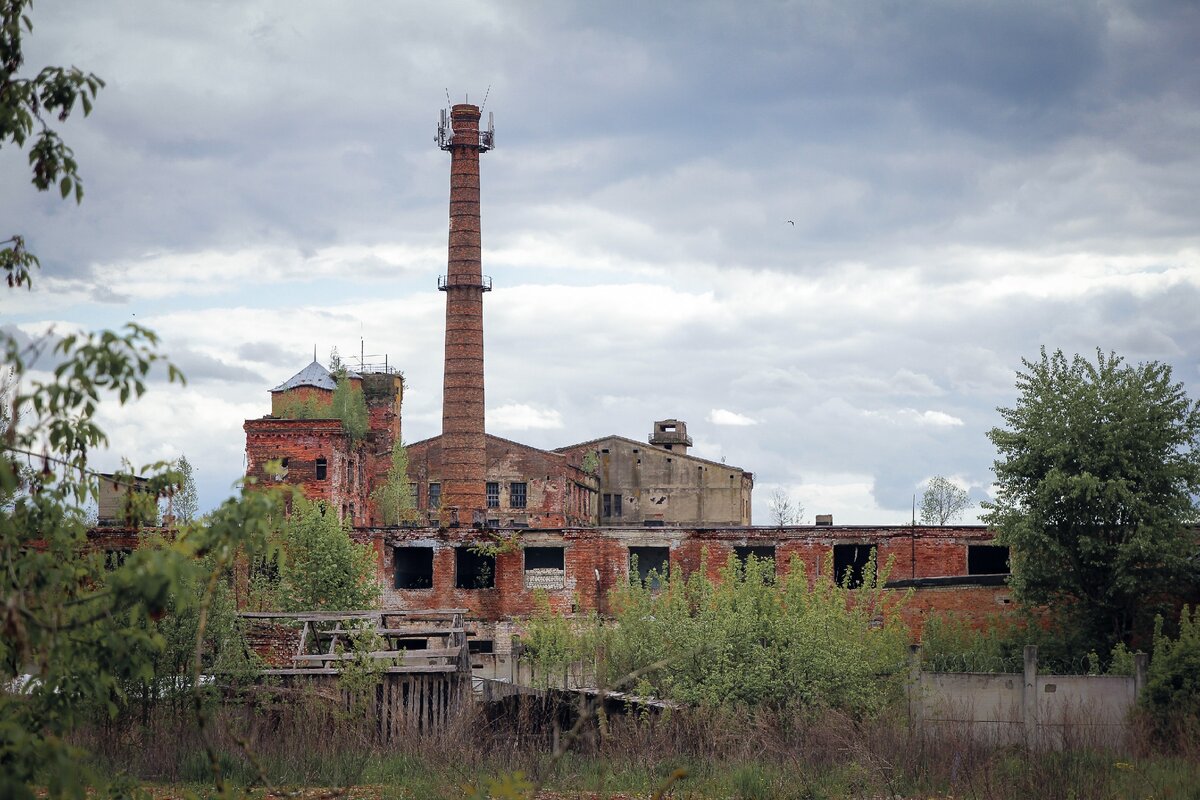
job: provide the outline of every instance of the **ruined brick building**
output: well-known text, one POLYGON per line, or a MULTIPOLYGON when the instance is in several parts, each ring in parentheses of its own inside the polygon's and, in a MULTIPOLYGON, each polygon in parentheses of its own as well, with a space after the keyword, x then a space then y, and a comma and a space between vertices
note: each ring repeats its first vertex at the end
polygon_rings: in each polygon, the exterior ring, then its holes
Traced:
POLYGON ((708 570, 714 574, 732 557, 771 556, 782 572, 797 558, 812 577, 828 569, 857 581, 870 556, 893 561, 892 587, 915 590, 909 609, 915 628, 932 609, 983 615, 1007 606, 1007 551, 992 544, 992 534, 983 527, 751 526, 752 474, 687 453, 692 443, 683 420, 658 420, 646 442, 614 435, 547 451, 485 433, 483 302, 493 283, 482 271, 479 156, 494 146, 493 129, 480 130, 480 109, 461 103, 443 113, 437 141, 451 156, 448 270, 437 282, 446 299, 442 433, 408 445, 408 479, 419 513, 418 523, 384 527, 371 499, 374 488, 386 479, 392 447, 401 435, 402 378, 394 371, 365 369, 346 375, 354 390, 363 392, 369 411, 368 433, 356 441, 337 419, 319 417, 331 406, 335 383, 327 370, 315 362, 272 390, 272 414, 245 422, 247 474, 263 482, 278 481, 299 485, 308 497, 324 502, 352 524, 355 537, 376 547, 385 606, 404 609, 466 608, 480 638, 498 651, 506 650, 513 618, 533 611, 535 591, 546 591, 553 608, 563 612, 606 612, 608 591, 629 578, 630 569, 708 570), (471 546, 495 541, 498 529, 517 543, 491 556, 471 546), (284 418, 298 403, 307 409, 306 418, 284 418))

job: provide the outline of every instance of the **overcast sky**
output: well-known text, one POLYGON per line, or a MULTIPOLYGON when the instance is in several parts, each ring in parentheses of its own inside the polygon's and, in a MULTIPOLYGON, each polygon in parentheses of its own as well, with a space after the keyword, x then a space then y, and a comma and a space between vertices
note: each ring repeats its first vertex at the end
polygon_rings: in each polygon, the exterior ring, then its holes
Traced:
POLYGON ((45 0, 34 5, 26 73, 48 64, 76 64, 107 80, 93 114, 62 126, 80 161, 86 196, 80 207, 33 191, 23 152, 0 150, 0 238, 21 231, 44 264, 33 291, 0 293, 3 323, 27 335, 139 323, 152 327, 190 381, 185 389, 158 382, 138 404, 103 410, 114 448, 95 458, 100 468, 186 455, 197 467, 202 507, 218 503, 243 471, 243 420, 269 411, 268 390, 335 346, 345 355, 384 354, 407 375, 403 436, 410 442, 439 433, 444 300, 435 283, 446 262, 449 157, 433 142, 439 109, 468 97, 495 115, 497 149, 481 157, 484 270, 496 286, 485 302, 488 432, 553 448, 611 433, 643 440, 657 418, 685 419, 697 453, 755 473, 755 522, 767 523, 770 492, 784 486, 813 514, 832 513, 836 523, 901 523, 930 475, 952 476, 981 501, 990 494, 994 451, 985 434, 1015 397, 1014 372, 1042 346, 1072 353, 1114 350, 1133 361, 1162 360, 1200 397, 1200 6, 1192 2, 737 2, 341 2, 45 0))

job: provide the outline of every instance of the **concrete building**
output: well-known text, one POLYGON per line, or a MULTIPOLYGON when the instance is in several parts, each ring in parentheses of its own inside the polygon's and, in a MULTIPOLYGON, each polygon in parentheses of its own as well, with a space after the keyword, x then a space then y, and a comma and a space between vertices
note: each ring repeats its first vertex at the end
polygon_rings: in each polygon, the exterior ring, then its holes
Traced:
POLYGON ((604 526, 674 526, 719 527, 750 524, 753 475, 739 468, 689 455, 686 450, 693 442, 686 432, 686 424, 678 420, 657 421, 647 443, 614 435, 556 449, 578 463, 589 458, 594 462, 600 497, 599 525, 604 526))

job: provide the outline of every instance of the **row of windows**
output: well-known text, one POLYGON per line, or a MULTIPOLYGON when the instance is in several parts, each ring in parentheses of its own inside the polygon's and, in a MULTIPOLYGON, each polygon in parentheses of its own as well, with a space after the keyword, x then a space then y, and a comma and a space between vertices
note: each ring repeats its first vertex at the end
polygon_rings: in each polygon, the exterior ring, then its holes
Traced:
MULTIPOLYGON (((399 547, 394 549, 395 587, 399 589, 427 589, 433 587, 433 547, 399 547)), ((835 581, 854 589, 865 582, 865 570, 872 559, 877 557, 877 545, 856 543, 833 545, 833 566, 835 581)), ((495 556, 475 552, 469 547, 456 547, 455 552, 456 577, 455 586, 460 589, 482 589, 495 587, 495 556)), ((628 547, 629 572, 651 588, 658 588, 659 577, 669 574, 669 547, 628 547)), ((967 575, 1000 575, 1009 573, 1009 548, 995 545, 968 545, 967 575)), ((527 547, 523 549, 525 570, 564 570, 564 547, 527 547)), ((775 560, 776 547, 768 546, 735 546, 734 557, 744 563, 751 555, 760 560, 775 560)))
MULTIPOLYGON (((428 589, 433 587, 433 547, 396 547, 393 552, 395 589, 428 589)), ((455 548, 455 589, 487 589, 495 587, 495 556, 464 546, 455 548)), ((524 547, 524 571, 541 570, 552 570, 563 571, 565 567, 565 549, 561 547, 524 547)))
MULTIPOLYGON (((326 480, 328 476, 328 463, 326 457, 318 457, 315 462, 315 476, 316 480, 326 480)), ((346 462, 346 482, 348 486, 354 484, 354 477, 355 463, 352 459, 346 462)), ((285 477, 288 473, 290 458, 284 457, 279 460, 280 464, 281 473, 280 477, 285 477)), ((364 480, 363 467, 360 462, 358 479, 361 483, 364 480)))
MULTIPOLYGON (((527 484, 523 482, 510 482, 509 487, 509 508, 522 509, 527 507, 527 484)), ((498 482, 487 482, 486 487, 487 508, 500 508, 500 491, 498 482)), ((441 484, 437 482, 430 482, 428 488, 428 509, 436 509, 440 507, 441 495, 441 484)), ((417 485, 412 483, 410 486, 414 502, 417 498, 417 485)))

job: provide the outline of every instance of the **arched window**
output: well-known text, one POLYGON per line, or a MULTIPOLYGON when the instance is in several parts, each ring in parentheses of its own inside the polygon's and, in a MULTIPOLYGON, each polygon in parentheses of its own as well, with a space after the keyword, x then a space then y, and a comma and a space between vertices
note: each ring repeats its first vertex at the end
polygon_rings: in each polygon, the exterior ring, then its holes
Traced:
POLYGON ((316 480, 324 480, 327 476, 327 460, 323 457, 321 457, 316 460, 316 480))

